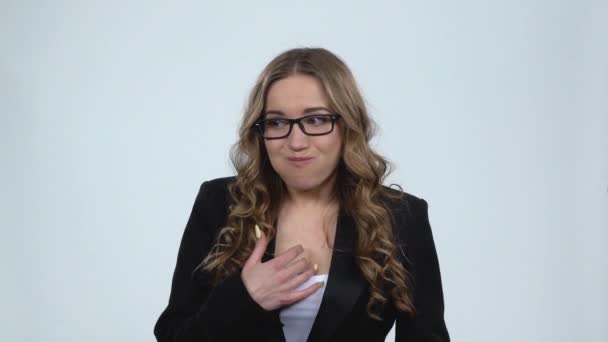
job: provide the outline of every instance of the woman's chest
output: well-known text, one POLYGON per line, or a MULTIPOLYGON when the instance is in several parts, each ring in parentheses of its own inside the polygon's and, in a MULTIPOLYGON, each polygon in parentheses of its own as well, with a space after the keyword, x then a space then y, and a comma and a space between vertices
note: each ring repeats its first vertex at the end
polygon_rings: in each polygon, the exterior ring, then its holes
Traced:
POLYGON ((328 274, 330 266, 335 236, 336 226, 336 220, 326 219, 315 217, 305 217, 301 215, 288 217, 280 217, 276 229, 275 255, 279 255, 294 246, 299 244, 303 246, 304 252, 302 256, 308 260, 311 264, 318 264, 317 274, 328 274))

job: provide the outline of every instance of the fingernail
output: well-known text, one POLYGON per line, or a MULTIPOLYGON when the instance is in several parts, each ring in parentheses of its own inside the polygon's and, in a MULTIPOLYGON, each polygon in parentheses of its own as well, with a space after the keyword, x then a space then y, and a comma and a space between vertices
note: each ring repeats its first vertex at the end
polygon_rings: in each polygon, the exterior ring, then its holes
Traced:
POLYGON ((260 239, 261 235, 261 232, 259 227, 256 223, 255 225, 255 233, 256 239, 260 239))
POLYGON ((318 269, 318 264, 314 264, 313 267, 315 271, 315 273, 318 269))
POLYGON ((325 282, 323 281, 320 282, 320 287, 318 288, 323 288, 325 284, 325 282))

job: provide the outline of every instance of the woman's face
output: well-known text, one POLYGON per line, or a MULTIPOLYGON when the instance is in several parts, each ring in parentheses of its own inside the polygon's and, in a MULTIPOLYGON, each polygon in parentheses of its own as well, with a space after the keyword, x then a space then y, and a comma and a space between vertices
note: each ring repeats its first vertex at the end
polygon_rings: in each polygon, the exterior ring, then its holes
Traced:
MULTIPOLYGON (((336 120, 333 132, 325 135, 315 136, 306 135, 297 124, 293 125, 291 132, 286 138, 272 140, 264 139, 265 145, 271 163, 274 169, 280 176, 288 188, 299 191, 315 190, 332 177, 339 161, 342 147, 342 133, 340 120, 336 120), (298 160, 293 158, 307 158, 307 160, 298 160)), ((268 90, 265 109, 266 119, 280 118, 294 119, 315 114, 331 114, 323 87, 319 80, 309 75, 297 74, 274 82, 268 90)))

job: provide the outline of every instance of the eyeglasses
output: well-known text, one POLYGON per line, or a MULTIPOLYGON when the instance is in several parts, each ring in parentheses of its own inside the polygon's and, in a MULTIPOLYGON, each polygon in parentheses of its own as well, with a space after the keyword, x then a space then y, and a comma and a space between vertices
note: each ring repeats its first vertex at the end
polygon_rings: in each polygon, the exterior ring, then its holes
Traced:
POLYGON ((337 114, 317 114, 315 115, 310 115, 294 119, 279 118, 261 119, 257 121, 254 126, 258 128, 260 133, 264 139, 279 139, 286 138, 291 132, 294 124, 298 124, 303 133, 310 136, 319 136, 328 134, 332 132, 336 122, 341 116, 337 114))

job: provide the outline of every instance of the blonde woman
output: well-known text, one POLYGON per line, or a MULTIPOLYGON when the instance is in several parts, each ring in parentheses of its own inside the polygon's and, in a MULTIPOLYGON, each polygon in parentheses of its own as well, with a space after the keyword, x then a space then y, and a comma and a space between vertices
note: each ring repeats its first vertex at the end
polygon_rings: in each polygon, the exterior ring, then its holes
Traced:
POLYGON ((373 126, 353 76, 344 62, 328 50, 317 48, 300 48, 287 51, 274 58, 262 72, 251 93, 232 155, 237 176, 206 181, 201 186, 181 241, 168 305, 157 321, 154 332, 159 342, 212 341, 383 341, 396 321, 396 341, 450 341, 444 320, 444 307, 440 270, 429 221, 426 201, 405 192, 384 186, 388 162, 369 147, 373 126))

